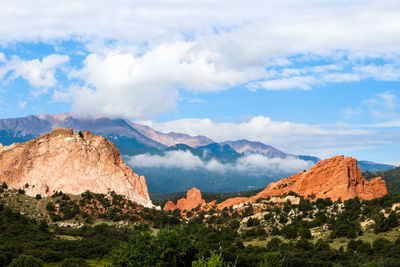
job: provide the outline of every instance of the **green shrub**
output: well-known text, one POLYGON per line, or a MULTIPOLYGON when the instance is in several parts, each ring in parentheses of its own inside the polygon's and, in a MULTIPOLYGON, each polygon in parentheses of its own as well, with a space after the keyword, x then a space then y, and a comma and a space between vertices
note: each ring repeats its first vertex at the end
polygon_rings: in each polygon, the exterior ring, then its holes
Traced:
POLYGON ((90 266, 84 259, 80 258, 67 258, 63 260, 59 266, 60 267, 88 267, 90 266))
POLYGON ((9 267, 40 267, 44 266, 44 264, 41 260, 29 255, 21 255, 17 258, 14 258, 10 264, 9 263, 9 267))
POLYGON ((5 181, 4 181, 1 186, 3 189, 8 189, 8 186, 5 181))
POLYGON ((265 253, 263 257, 263 261, 261 265, 259 266, 264 267, 279 267, 283 266, 283 256, 278 252, 267 252, 269 253, 265 253))
POLYGON ((48 204, 46 206, 47 211, 52 212, 56 211, 55 210, 55 207, 53 203, 54 202, 48 202, 48 204))
POLYGON ((202 257, 196 261, 193 261, 192 263, 192 267, 225 267, 236 266, 236 264, 224 263, 221 253, 217 254, 217 253, 212 251, 210 257, 206 258, 202 257))
POLYGON ((18 189, 18 193, 21 194, 25 194, 25 190, 23 189, 18 189))

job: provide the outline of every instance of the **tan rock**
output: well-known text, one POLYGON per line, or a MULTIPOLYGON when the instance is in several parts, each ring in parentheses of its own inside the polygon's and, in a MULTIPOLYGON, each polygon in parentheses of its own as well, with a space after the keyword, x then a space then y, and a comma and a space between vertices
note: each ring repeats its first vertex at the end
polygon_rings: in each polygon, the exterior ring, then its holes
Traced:
POLYGON ((46 197, 56 191, 62 191, 66 193, 79 194, 87 190, 97 193, 106 193, 112 191, 125 196, 129 199, 145 206, 151 207, 153 206, 149 198, 145 178, 134 173, 122 160, 118 151, 113 144, 103 136, 96 136, 87 131, 81 134, 74 134, 72 129, 57 128, 51 132, 33 140, 20 144, 15 144, 0 149, 0 182, 5 181, 10 187, 21 188, 27 183, 29 184, 28 195, 41 194, 46 197))
POLYGON ((248 198, 235 198, 229 199, 216 206, 220 209, 245 202, 254 201, 259 198, 264 198, 270 196, 276 196, 286 194, 292 191, 298 194, 306 197, 325 198, 330 198, 337 201, 340 197, 343 200, 358 197, 361 199, 367 200, 383 196, 387 194, 387 189, 384 181, 380 176, 369 182, 361 177, 361 171, 357 165, 357 160, 350 157, 336 156, 319 162, 314 167, 304 172, 299 173, 287 178, 271 183, 262 191, 255 196, 248 198))
POLYGON ((189 211, 195 208, 200 206, 201 207, 204 203, 205 205, 205 201, 202 199, 200 190, 199 190, 195 188, 191 188, 187 193, 187 197, 186 198, 182 198, 178 200, 176 205, 171 201, 169 201, 165 204, 164 209, 165 211, 179 209, 182 211, 187 210, 185 211, 189 211))

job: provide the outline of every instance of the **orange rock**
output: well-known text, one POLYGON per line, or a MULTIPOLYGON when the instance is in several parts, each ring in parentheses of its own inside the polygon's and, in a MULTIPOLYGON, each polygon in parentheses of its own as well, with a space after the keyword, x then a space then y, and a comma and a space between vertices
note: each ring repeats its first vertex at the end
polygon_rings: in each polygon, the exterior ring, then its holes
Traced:
POLYGON ((106 193, 110 190, 125 196, 129 199, 145 206, 151 207, 153 206, 149 198, 145 178, 134 173, 122 160, 117 148, 103 136, 96 136, 87 131, 80 134, 74 134, 72 129, 57 128, 51 132, 29 142, 2 147, 0 151, 0 182, 5 181, 11 188, 22 188, 27 182, 30 186, 25 190, 28 195, 34 196, 38 194, 45 196, 51 195, 55 191, 62 191, 66 193, 79 194, 87 190, 97 193, 106 193))
POLYGON ((205 205, 205 201, 202 199, 200 190, 199 190, 195 188, 191 188, 187 193, 187 197, 186 198, 182 198, 178 200, 176 205, 171 201, 169 201, 165 204, 164 209, 165 211, 179 209, 182 211, 187 210, 185 211, 189 211, 195 208, 200 206, 201 207, 204 203, 205 205))
POLYGON ((361 171, 357 165, 357 160, 350 157, 336 156, 319 162, 314 167, 304 172, 299 173, 287 178, 271 183, 262 191, 255 196, 248 198, 237 198, 229 199, 216 206, 220 209, 245 202, 254 201, 259 198, 264 198, 270 196, 274 196, 286 194, 292 191, 300 195, 307 197, 312 196, 316 198, 330 198, 337 201, 340 197, 343 200, 358 197, 361 199, 367 200, 383 196, 387 194, 387 190, 385 182, 380 176, 369 182, 361 177, 361 171))

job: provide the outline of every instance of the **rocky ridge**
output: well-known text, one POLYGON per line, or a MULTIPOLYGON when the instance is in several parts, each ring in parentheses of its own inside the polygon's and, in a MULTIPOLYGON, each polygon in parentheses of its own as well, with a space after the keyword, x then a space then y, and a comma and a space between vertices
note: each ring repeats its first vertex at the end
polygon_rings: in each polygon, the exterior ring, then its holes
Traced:
MULTIPOLYGON (((256 202, 257 199, 288 194, 292 192, 304 197, 313 199, 320 198, 330 198, 334 201, 339 199, 345 200, 357 197, 364 200, 369 200, 375 198, 381 197, 387 194, 387 190, 385 182, 380 176, 368 181, 361 177, 361 171, 358 167, 356 159, 350 157, 336 156, 319 162, 313 167, 308 170, 269 184, 265 189, 254 196, 250 197, 239 197, 227 199, 223 202, 216 205, 217 209, 222 209, 247 202, 256 202)), ((193 205, 186 206, 187 200, 181 198, 175 206, 171 201, 165 205, 164 210, 171 210, 184 207, 187 209, 196 207, 193 205)), ((196 206, 203 202, 197 199, 196 206)), ((201 192, 196 192, 197 195, 201 196, 201 192)))
POLYGON ((248 198, 237 198, 229 199, 217 205, 221 208, 227 207, 241 203, 251 201, 255 201, 256 199, 287 194, 291 191, 299 195, 311 198, 330 198, 334 201, 340 199, 345 200, 357 197, 364 200, 369 200, 375 198, 381 197, 387 194, 387 190, 385 182, 381 177, 377 177, 370 181, 365 180, 361 175, 361 171, 358 167, 356 159, 350 157, 337 156, 320 161, 313 167, 308 170, 269 184, 266 188, 255 196, 248 198))
POLYGON ((0 146, 0 182, 4 181, 12 188, 24 188, 27 195, 34 196, 38 194, 46 197, 56 191, 63 191, 64 193, 79 194, 88 190, 92 192, 106 194, 111 191, 124 196, 133 201, 147 207, 153 207, 148 195, 145 177, 137 175, 122 161, 118 149, 103 136, 97 136, 87 131, 74 134, 72 129, 57 128, 48 133, 30 141, 20 144, 16 143, 9 146, 0 146))

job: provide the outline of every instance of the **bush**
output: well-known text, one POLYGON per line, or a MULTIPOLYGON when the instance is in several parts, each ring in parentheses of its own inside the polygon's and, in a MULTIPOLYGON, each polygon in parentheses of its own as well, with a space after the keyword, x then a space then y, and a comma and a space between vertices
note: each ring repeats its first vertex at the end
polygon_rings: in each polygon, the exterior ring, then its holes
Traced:
POLYGON ((235 220, 232 220, 230 225, 232 229, 237 230, 240 226, 240 222, 238 220, 234 219, 235 220))
POLYGON ((17 258, 14 258, 10 264, 9 263, 9 267, 28 267, 26 266, 33 267, 40 267, 44 266, 44 264, 41 260, 29 255, 21 255, 17 258))
POLYGON ((70 197, 68 195, 64 194, 63 194, 61 198, 63 200, 70 200, 70 197))
POLYGON ((54 202, 48 202, 48 204, 46 206, 47 211, 52 212, 56 211, 55 210, 55 207, 53 203, 54 202))
POLYGON ((1 186, 3 189, 8 189, 8 186, 5 181, 4 181, 1 186))
POLYGON ((21 189, 18 189, 18 193, 21 194, 25 194, 25 190, 21 189))
POLYGON ((298 234, 298 230, 296 226, 294 225, 286 225, 281 229, 281 233, 284 237, 288 239, 292 239, 297 238, 298 234))
POLYGON ((389 240, 381 237, 380 237, 373 241, 372 248, 375 252, 375 253, 380 254, 386 254, 384 253, 390 251, 392 244, 389 240))
POLYGON ((90 266, 84 259, 80 258, 67 258, 63 260, 59 266, 60 267, 88 267, 90 266))
POLYGON ((275 237, 271 239, 272 240, 267 243, 267 249, 270 251, 277 251, 279 250, 282 243, 282 242, 279 238, 275 237))
POLYGON ((195 258, 196 251, 191 239, 179 230, 160 230, 155 237, 149 230, 139 230, 134 231, 134 236, 130 239, 128 243, 122 243, 118 249, 114 250, 111 257, 112 257, 113 266, 189 266, 195 258))
POLYGON ((48 230, 48 225, 46 221, 45 220, 41 220, 43 221, 40 221, 38 228, 40 232, 46 233, 50 232, 48 230))
POLYGON ((233 265, 225 263, 222 257, 221 253, 218 254, 212 251, 210 257, 209 257, 206 259, 203 258, 205 257, 202 257, 196 261, 193 261, 191 266, 194 267, 226 267, 233 266, 233 265))
POLYGON ((40 194, 36 194, 36 197, 35 195, 36 200, 38 200, 42 199, 41 195, 40 194))
POLYGON ((283 266, 283 256, 278 252, 269 252, 263 255, 263 261, 261 265, 263 267, 271 267, 269 266, 279 267, 283 266))
POLYGON ((258 226, 260 225, 260 221, 256 218, 254 218, 250 217, 247 222, 247 227, 258 226))
POLYGON ((311 232, 308 228, 300 227, 298 230, 299 233, 302 239, 310 239, 312 237, 311 232))

